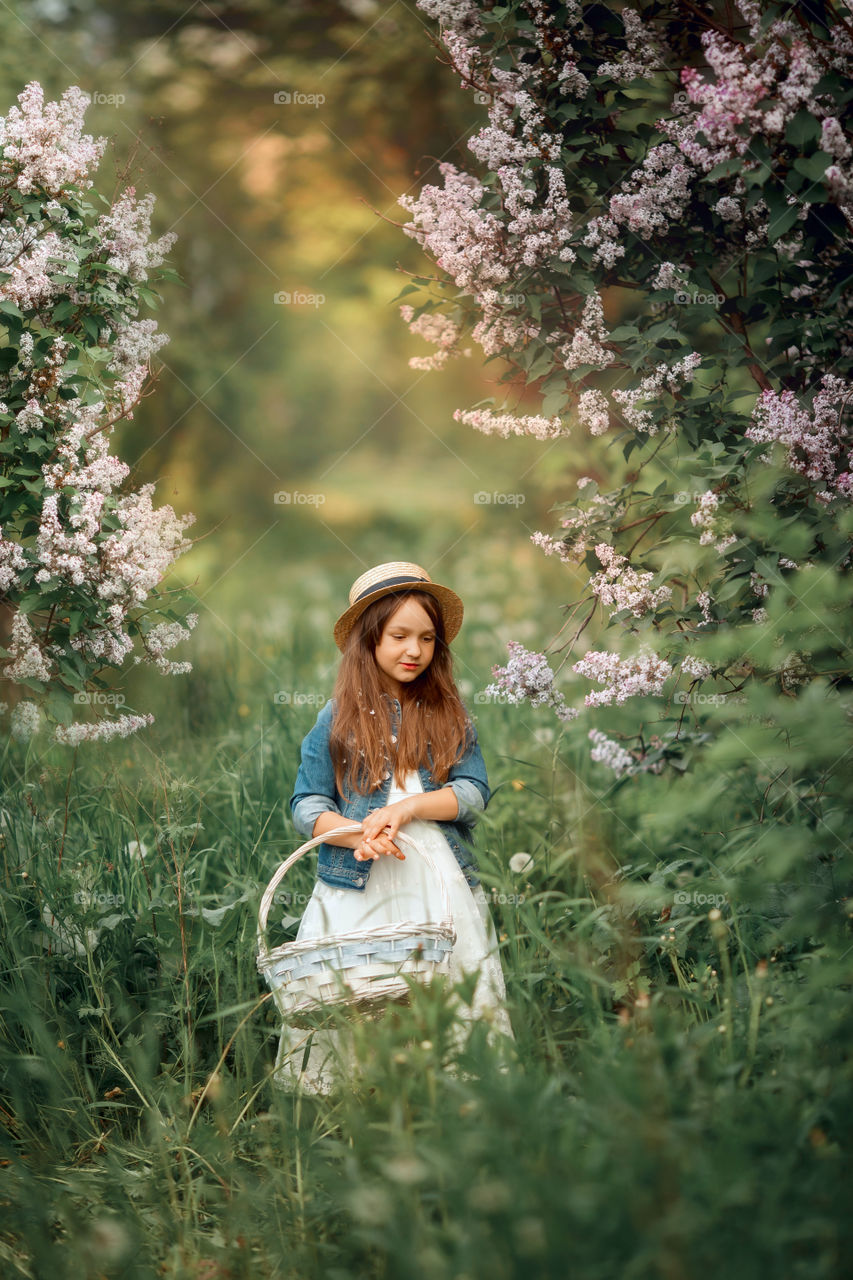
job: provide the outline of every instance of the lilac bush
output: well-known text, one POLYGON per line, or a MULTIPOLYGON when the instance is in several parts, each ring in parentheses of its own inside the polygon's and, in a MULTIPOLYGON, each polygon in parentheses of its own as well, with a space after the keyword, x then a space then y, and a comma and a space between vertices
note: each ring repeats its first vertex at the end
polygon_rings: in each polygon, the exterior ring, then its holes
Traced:
MULTIPOLYGON (((125 736, 154 720, 150 714, 74 719, 75 706, 98 705, 97 690, 107 688, 102 672, 142 661, 173 675, 188 670, 190 664, 169 662, 164 653, 190 634, 198 615, 181 615, 181 593, 157 591, 173 560, 192 545, 184 532, 195 518, 153 503, 154 484, 128 487, 129 466, 109 450, 116 424, 132 417, 150 378, 152 358, 168 339, 152 318, 138 318, 141 305, 157 305, 150 279, 177 238, 171 233, 151 240, 152 194, 139 198, 131 185, 111 203, 91 189, 107 140, 82 133, 88 96, 72 85, 57 102, 45 102, 41 85, 32 81, 0 122, 0 320, 6 336, 0 355, 0 583, 8 626, 0 669, 5 680, 28 691, 12 710, 12 732, 23 740, 39 730, 43 710, 59 743, 125 736)), ((164 268, 159 277, 176 278, 164 268)))
MULTIPOLYGON (((785 675, 793 654, 805 665, 798 691, 823 680, 833 692, 849 684, 849 601, 853 434, 851 309, 853 153, 850 119, 853 16, 850 5, 830 2, 818 9, 747 0, 729 4, 600 4, 418 0, 419 9, 439 23, 439 55, 487 112, 488 120, 469 140, 471 171, 443 161, 441 181, 399 201, 411 218, 402 228, 436 264, 437 276, 405 286, 404 319, 413 331, 451 333, 454 352, 470 337, 489 361, 498 357, 513 400, 457 409, 453 417, 483 432, 556 441, 573 433, 573 456, 596 474, 578 477, 574 495, 556 505, 559 529, 532 533, 533 544, 566 564, 573 577, 587 569, 586 593, 569 606, 583 621, 555 650, 570 658, 583 633, 610 632, 604 646, 573 662, 564 695, 586 708, 654 697, 665 719, 678 683, 712 681, 725 694, 751 683, 791 694, 785 675), (813 597, 816 570, 837 579, 839 611, 813 597)), ((708 736, 681 704, 667 759, 708 736)), ((493 688, 526 689, 515 649, 493 688)), ((596 760, 626 762, 597 739, 596 760)), ((541 703, 539 683, 532 681, 528 697, 541 703)), ((547 657, 527 655, 532 670, 547 657)))

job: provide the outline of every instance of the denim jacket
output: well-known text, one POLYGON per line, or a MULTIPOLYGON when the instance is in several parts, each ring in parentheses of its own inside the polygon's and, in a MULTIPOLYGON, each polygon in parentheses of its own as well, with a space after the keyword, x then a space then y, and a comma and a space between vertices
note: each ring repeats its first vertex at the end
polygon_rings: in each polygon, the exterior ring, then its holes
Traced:
MULTIPOLYGON (((319 712, 315 725, 302 741, 300 764, 290 805, 293 823, 299 833, 311 839, 317 816, 326 811, 339 812, 344 818, 360 821, 369 813, 386 805, 394 772, 386 757, 386 773, 377 788, 364 795, 354 792, 342 796, 337 788, 329 747, 330 728, 335 709, 335 699, 330 699, 319 712)), ((421 766, 418 771, 423 792, 427 792, 450 786, 458 797, 458 815, 451 821, 437 821, 470 887, 480 884, 472 844, 474 823, 491 798, 484 761, 477 740, 476 730, 471 722, 472 740, 462 756, 451 768, 446 783, 438 784, 430 768, 421 766)), ((318 877, 329 885, 365 891, 374 860, 357 861, 353 850, 332 844, 323 844, 318 847, 318 877)), ((396 698, 389 698, 391 705, 391 741, 395 742, 399 731, 401 704, 396 698)), ((429 742, 426 751, 431 762, 432 758, 429 742)))

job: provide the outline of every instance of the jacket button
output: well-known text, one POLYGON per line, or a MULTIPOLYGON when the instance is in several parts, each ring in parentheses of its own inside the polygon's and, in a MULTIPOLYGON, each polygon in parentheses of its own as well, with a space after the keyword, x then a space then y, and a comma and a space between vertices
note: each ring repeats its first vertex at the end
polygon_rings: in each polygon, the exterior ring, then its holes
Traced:
POLYGON ((391 738, 392 743, 396 743, 397 741, 397 735, 392 733, 391 738))
POLYGON ((359 886, 363 885, 364 881, 364 877, 358 877, 355 881, 356 885, 359 886))

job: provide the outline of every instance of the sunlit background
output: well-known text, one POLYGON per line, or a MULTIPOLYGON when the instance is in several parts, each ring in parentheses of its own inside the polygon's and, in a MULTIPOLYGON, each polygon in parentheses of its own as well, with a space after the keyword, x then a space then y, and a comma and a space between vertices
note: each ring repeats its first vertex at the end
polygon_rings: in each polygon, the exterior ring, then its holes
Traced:
MULTIPOLYGON (((441 180, 439 162, 471 163, 465 140, 485 121, 485 110, 463 91, 412 1, 210 4, 44 0, 0 7, 3 111, 30 80, 38 79, 51 99, 74 83, 92 95, 86 131, 111 138, 95 184, 108 197, 129 183, 156 194, 153 235, 174 231, 178 237, 169 259, 186 285, 162 284, 158 325, 169 337, 154 390, 114 438, 115 449, 133 468, 130 483, 156 482, 158 501, 196 514, 193 550, 178 561, 170 581, 194 586, 202 619, 192 647, 230 635, 240 671, 274 681, 274 655, 298 619, 328 629, 328 669, 319 676, 331 683, 338 654, 329 632, 352 580, 373 563, 412 559, 461 593, 469 609, 458 650, 472 686, 482 686, 512 635, 544 645, 560 630, 570 573, 529 543, 534 530, 555 531, 551 505, 572 490, 575 477, 595 470, 576 433, 561 442, 488 438, 453 420, 452 413, 507 390, 494 384, 504 368, 477 347, 439 372, 410 369, 408 359, 434 350, 406 329, 395 297, 413 275, 431 273, 431 263, 400 227, 410 218, 397 199, 441 180), (489 642, 470 651, 471 627, 487 627, 489 642)), ((171 696, 145 687, 145 704, 171 696)), ((149 671, 135 679, 170 684, 149 671)), ((510 390, 509 405, 525 410, 510 390)))

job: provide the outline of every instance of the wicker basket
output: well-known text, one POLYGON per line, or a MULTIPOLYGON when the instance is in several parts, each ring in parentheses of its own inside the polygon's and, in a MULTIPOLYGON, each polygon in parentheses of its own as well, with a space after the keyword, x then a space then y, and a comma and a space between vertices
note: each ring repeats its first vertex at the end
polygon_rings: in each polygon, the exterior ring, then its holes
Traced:
POLYGON ((407 1002, 411 990, 406 976, 425 983, 435 974, 446 972, 456 936, 446 885, 429 853, 400 831, 394 838, 421 855, 440 882, 443 916, 439 922, 417 922, 409 920, 391 924, 385 922, 373 928, 284 943, 271 949, 266 945, 265 930, 274 894, 290 867, 310 849, 354 828, 350 826, 334 829, 306 842, 281 864, 264 891, 259 910, 257 966, 272 992, 282 1018, 293 1025, 316 1026, 324 1014, 327 1020, 335 1008, 355 1006, 367 1013, 390 1001, 407 1002))

